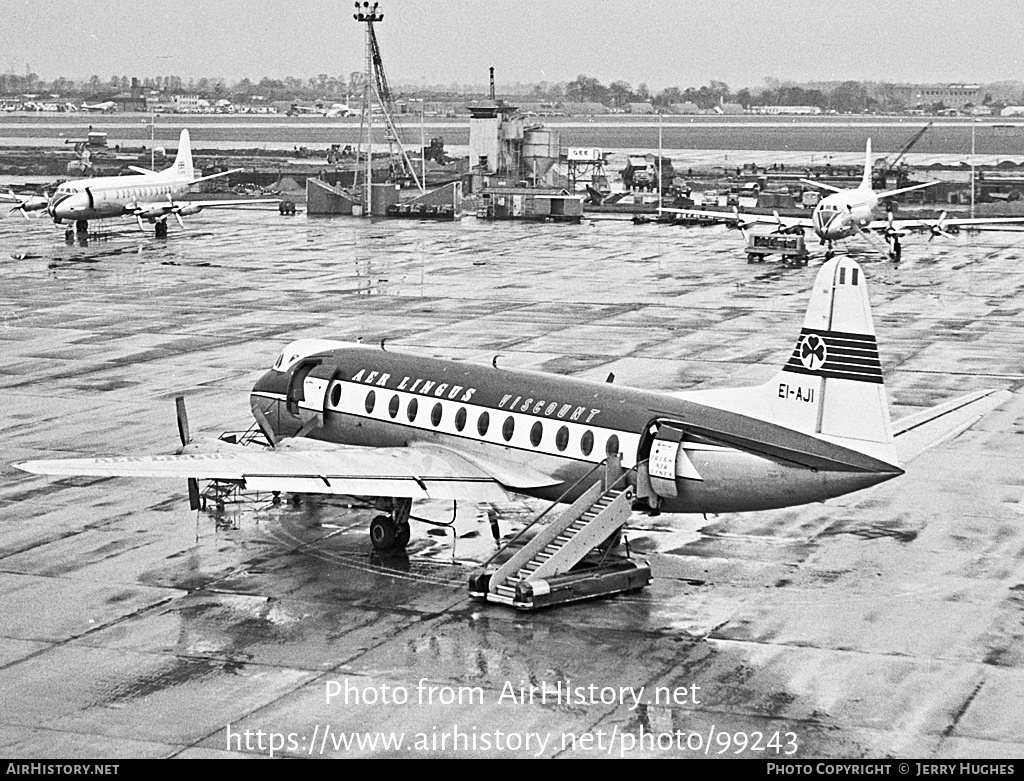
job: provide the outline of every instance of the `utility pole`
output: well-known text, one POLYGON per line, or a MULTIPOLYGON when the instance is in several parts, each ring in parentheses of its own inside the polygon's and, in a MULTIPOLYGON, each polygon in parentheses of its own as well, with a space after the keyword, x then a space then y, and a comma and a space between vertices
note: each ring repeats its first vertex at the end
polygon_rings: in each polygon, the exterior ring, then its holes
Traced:
POLYGON ((370 103, 370 98, 374 91, 372 84, 373 74, 373 69, 371 39, 373 23, 383 19, 383 11, 379 10, 379 2, 371 3, 365 1, 362 3, 356 2, 353 17, 356 21, 366 23, 365 43, 366 53, 366 76, 365 80, 363 104, 366 120, 366 144, 367 148, 366 157, 365 206, 364 216, 370 217, 372 206, 372 107, 370 103))
POLYGON ((975 143, 976 127, 978 121, 976 117, 972 117, 971 124, 971 186, 970 209, 970 217, 975 218, 975 151, 976 147, 975 143))
MULTIPOLYGON (((151 131, 151 143, 150 147, 151 155, 151 164, 150 169, 151 171, 155 170, 155 125, 157 116, 155 113, 151 113, 148 125, 151 131)), ((142 122, 146 125, 145 121, 142 122)))

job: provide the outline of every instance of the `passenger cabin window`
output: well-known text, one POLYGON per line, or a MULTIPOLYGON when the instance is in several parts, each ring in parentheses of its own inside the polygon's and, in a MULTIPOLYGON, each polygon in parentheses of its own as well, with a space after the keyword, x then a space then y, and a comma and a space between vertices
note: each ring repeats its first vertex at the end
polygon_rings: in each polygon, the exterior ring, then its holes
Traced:
POLYGON ((441 403, 436 403, 432 409, 431 414, 431 420, 432 424, 436 427, 440 424, 442 416, 442 407, 441 403))
POLYGON ((559 452, 565 451, 567 447, 569 439, 569 431, 567 426, 562 425, 556 433, 555 444, 559 452))
POLYGON ((514 433, 515 421, 512 416, 508 416, 504 422, 502 429, 502 435, 505 441, 510 441, 514 433))
POLYGON ((418 407, 418 402, 416 398, 412 398, 409 402, 407 409, 407 417, 410 422, 414 422, 417 415, 418 407))
POLYGON ((478 419, 477 429, 480 436, 486 436, 489 426, 489 415, 486 411, 482 411, 478 419))
POLYGON ((372 413, 375 405, 375 391, 371 390, 367 393, 365 401, 365 408, 367 413, 370 414, 372 413))
POLYGON ((457 411, 455 418, 455 424, 457 431, 462 432, 466 426, 467 418, 467 414, 466 409, 463 407, 457 411))
POLYGON ((338 407, 340 403, 342 389, 340 383, 336 383, 332 389, 331 394, 331 405, 334 407, 338 407))
POLYGON ((593 450, 594 442, 594 437, 592 431, 586 430, 582 436, 580 445, 583 456, 589 456, 593 450))
POLYGON ((389 415, 393 420, 397 415, 399 410, 400 404, 400 400, 398 394, 393 395, 389 403, 389 415))
POLYGON ((617 435, 612 435, 608 440, 606 446, 606 452, 614 454, 620 454, 620 447, 619 440, 617 435))
POLYGON ((531 429, 530 438, 531 443, 534 447, 538 447, 542 441, 543 431, 543 426, 540 421, 536 421, 531 429))

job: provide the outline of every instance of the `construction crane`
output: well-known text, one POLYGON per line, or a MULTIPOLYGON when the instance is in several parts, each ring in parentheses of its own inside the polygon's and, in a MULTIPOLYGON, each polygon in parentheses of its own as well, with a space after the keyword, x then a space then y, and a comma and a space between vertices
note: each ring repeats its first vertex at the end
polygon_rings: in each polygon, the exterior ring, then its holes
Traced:
MULTIPOLYGON (((371 8, 365 1, 362 5, 368 7, 368 11, 362 11, 356 2, 356 19, 367 24, 369 55, 372 62, 370 87, 373 91, 381 108, 388 132, 387 137, 393 162, 394 177, 411 179, 422 192, 424 184, 419 179, 404 147, 399 129, 394 120, 397 113, 393 95, 386 76, 381 52, 374 27, 374 21, 383 20, 383 13, 377 11, 378 3, 374 3, 371 8)), ((367 103, 366 112, 373 111, 367 103)), ((371 118, 368 114, 365 118, 368 122, 371 118)))
POLYGON ((931 126, 933 121, 917 130, 898 152, 891 162, 886 158, 881 158, 875 163, 873 175, 873 184, 876 189, 886 189, 888 177, 892 174, 896 174, 896 187, 905 187, 908 178, 909 168, 907 164, 899 165, 904 157, 916 144, 931 126))

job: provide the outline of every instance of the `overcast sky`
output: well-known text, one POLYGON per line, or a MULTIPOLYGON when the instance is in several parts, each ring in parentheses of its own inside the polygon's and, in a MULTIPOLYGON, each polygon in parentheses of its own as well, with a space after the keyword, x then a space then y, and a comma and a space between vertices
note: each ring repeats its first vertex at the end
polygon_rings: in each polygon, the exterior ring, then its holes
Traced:
MULTIPOLYGON (((486 84, 488 66, 495 66, 497 83, 567 81, 582 73, 606 83, 618 79, 655 90, 670 86, 698 86, 716 78, 735 88, 761 85, 766 77, 803 81, 853 80, 923 82, 1024 80, 1024 11, 1019 0, 888 0, 876 3, 797 0, 692 2, 688 0, 383 0, 384 20, 377 29, 389 81, 408 84, 486 84)), ((134 3, 121 0, 0 0, 0 69, 24 75, 26 64, 42 78, 177 75, 187 79, 215 75, 229 79, 346 74, 363 68, 363 26, 352 19, 353 3, 339 0, 174 0, 158 3, 134 3)))

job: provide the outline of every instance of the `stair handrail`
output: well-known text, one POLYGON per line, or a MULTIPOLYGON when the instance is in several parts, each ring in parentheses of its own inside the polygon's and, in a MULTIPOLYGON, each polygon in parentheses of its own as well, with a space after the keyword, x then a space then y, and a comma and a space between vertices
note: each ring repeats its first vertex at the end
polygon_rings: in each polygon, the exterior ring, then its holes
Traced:
MULTIPOLYGON (((597 464, 568 488, 542 512, 528 524, 521 529, 502 545, 482 564, 482 568, 488 567, 498 555, 505 551, 508 547, 562 502, 570 493, 607 463, 607 458, 597 464)), ((625 476, 626 472, 620 477, 625 476)))

